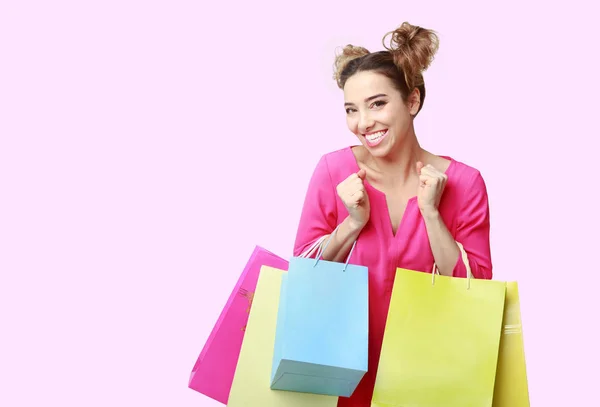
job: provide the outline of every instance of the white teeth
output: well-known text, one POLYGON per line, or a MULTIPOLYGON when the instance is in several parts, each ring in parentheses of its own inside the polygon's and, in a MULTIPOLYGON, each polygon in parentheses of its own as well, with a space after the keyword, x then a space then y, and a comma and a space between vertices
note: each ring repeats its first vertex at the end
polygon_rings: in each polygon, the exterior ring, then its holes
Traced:
POLYGON ((385 133, 385 131, 382 131, 372 134, 366 136, 367 140, 371 142, 375 141, 382 137, 385 133))

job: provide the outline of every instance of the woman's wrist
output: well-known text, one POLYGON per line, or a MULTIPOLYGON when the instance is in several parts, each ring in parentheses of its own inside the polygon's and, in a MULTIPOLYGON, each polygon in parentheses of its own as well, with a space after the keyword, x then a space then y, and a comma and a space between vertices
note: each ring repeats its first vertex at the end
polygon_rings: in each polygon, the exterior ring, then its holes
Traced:
POLYGON ((358 236, 362 230, 363 230, 367 223, 363 223, 357 222, 349 216, 342 222, 345 223, 347 227, 347 229, 350 234, 358 236))
POLYGON ((438 209, 436 208, 426 208, 421 210, 421 214, 425 222, 431 222, 438 221, 440 218, 440 214, 438 209))
POLYGON ((322 244, 323 246, 327 243, 327 249, 323 251, 322 256, 323 260, 338 261, 345 261, 353 244, 357 239, 364 226, 356 223, 348 216, 339 226, 336 232, 325 239, 322 244), (331 239, 330 243, 328 244, 329 239, 331 239))

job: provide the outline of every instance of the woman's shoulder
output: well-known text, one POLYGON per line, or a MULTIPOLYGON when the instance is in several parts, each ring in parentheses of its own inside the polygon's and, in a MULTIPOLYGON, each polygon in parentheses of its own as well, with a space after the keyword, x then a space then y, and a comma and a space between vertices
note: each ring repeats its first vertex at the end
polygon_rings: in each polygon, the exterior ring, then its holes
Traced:
POLYGON ((485 182, 479 169, 471 165, 448 156, 439 156, 450 161, 450 164, 446 172, 448 179, 447 183, 451 185, 453 189, 460 193, 466 193, 475 188, 485 190, 485 182))
POLYGON ((331 151, 322 154, 322 158, 324 158, 329 162, 342 165, 346 165, 350 166, 352 164, 356 162, 354 154, 352 150, 353 146, 348 146, 331 151))
POLYGON ((346 147, 327 152, 322 154, 317 165, 317 171, 325 172, 331 177, 332 181, 337 183, 346 178, 353 173, 359 170, 351 145, 346 147))

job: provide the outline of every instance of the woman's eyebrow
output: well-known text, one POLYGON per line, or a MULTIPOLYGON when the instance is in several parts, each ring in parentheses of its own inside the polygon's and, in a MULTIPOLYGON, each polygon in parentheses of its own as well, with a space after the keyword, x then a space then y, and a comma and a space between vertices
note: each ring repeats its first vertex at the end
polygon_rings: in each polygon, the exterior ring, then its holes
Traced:
MULTIPOLYGON (((388 95, 384 94, 377 94, 372 96, 371 96, 365 99, 364 102, 368 102, 379 97, 383 97, 388 95)), ((354 104, 355 103, 347 102, 343 105, 346 106, 353 106, 354 104)))

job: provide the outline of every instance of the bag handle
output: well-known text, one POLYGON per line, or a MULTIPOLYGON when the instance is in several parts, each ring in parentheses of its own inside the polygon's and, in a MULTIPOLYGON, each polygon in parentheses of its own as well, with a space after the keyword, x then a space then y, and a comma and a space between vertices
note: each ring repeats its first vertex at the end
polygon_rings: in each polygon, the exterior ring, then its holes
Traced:
POLYGON ((301 254, 298 256, 302 258, 307 258, 312 257, 312 256, 317 248, 321 249, 320 248, 320 247, 326 236, 322 236, 318 239, 307 249, 301 254))
MULTIPOLYGON (((334 235, 337 231, 340 226, 341 225, 338 225, 329 236, 324 246, 320 245, 319 244, 315 262, 313 267, 317 267, 316 266, 321 258, 321 256, 331 241, 334 235)), ((344 273, 349 263, 349 261, 355 248, 357 240, 355 240, 349 253, 343 269, 344 273)), ((325 237, 324 235, 320 240, 324 239, 325 237)))
MULTIPOLYGON (((465 266, 467 273, 467 289, 470 289, 470 281, 473 277, 470 265, 467 254, 463 246, 460 242, 456 241, 456 243, 459 248, 463 262, 465 266)), ((440 274, 437 266, 434 261, 432 273, 432 285, 434 285, 435 279, 435 275, 440 274)))

